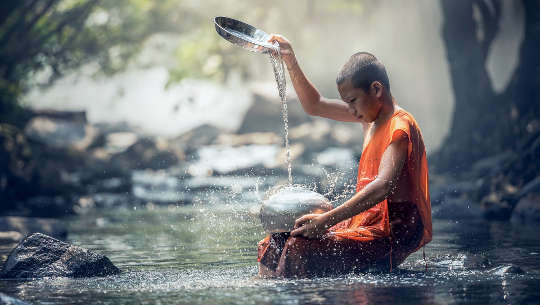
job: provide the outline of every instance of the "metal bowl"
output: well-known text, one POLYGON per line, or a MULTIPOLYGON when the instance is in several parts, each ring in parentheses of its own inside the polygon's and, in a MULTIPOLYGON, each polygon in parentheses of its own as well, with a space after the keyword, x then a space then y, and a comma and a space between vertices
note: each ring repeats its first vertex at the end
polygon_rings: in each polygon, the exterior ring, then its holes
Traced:
POLYGON ((250 25, 240 21, 223 16, 214 18, 215 27, 218 34, 230 42, 240 46, 250 51, 263 53, 267 53, 276 48, 268 41, 271 36, 265 32, 250 25))
POLYGON ((306 214, 315 213, 325 213, 333 208, 332 204, 322 195, 302 187, 290 186, 283 188, 263 201, 259 216, 264 230, 268 233, 289 232, 293 229, 296 219, 306 214))

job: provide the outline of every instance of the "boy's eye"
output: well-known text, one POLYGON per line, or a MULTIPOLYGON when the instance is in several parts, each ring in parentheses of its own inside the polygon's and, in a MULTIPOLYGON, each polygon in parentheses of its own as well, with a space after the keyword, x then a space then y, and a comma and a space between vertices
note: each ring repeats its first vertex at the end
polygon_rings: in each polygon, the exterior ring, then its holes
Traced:
POLYGON ((353 103, 356 99, 357 98, 354 98, 350 100, 349 103, 353 103))

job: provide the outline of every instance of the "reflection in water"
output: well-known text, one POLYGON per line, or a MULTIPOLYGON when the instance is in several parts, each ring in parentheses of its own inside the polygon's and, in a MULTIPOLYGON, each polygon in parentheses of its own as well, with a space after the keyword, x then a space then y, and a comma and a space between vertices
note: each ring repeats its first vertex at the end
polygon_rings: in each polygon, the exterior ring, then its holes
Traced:
POLYGON ((532 303, 540 297, 538 289, 540 265, 539 261, 540 245, 533 229, 520 228, 521 235, 508 224, 462 223, 435 221, 434 241, 426 247, 428 269, 426 273, 421 253, 412 254, 393 274, 374 272, 333 277, 308 279, 258 279, 256 265, 256 243, 264 234, 258 220, 250 215, 249 211, 256 203, 233 204, 226 201, 216 191, 214 201, 185 206, 152 206, 103 210, 71 219, 70 240, 78 245, 96 250, 106 255, 124 272, 120 275, 103 278, 77 279, 58 278, 33 280, 28 282, 0 281, 0 291, 34 303, 61 304, 335 304, 485 304, 532 303), (490 265, 470 264, 471 258, 480 255, 490 261, 490 265), (519 274, 511 264, 524 268, 525 273, 519 274))

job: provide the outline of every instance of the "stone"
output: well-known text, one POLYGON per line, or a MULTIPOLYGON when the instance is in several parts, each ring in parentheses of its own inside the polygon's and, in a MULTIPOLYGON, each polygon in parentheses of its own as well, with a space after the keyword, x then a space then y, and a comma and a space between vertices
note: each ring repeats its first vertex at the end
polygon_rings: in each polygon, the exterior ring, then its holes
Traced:
MULTIPOLYGON (((253 103, 246 113, 237 133, 272 132, 280 135, 283 131, 283 127, 281 109, 281 103, 275 83, 269 83, 266 85, 251 88, 253 96, 253 103)), ((287 107, 288 105, 288 117, 289 127, 293 127, 311 120, 308 114, 305 113, 297 99, 292 95, 288 97, 287 107)))
POLYGON ((255 133, 238 134, 220 134, 216 140, 216 144, 221 145, 236 146, 247 145, 252 144, 261 145, 282 144, 283 138, 272 132, 253 132, 255 133))
MULTIPOLYGON (((52 236, 56 238, 63 239, 67 238, 67 232, 66 225, 63 221, 56 219, 32 217, 5 216, 0 218, 0 231, 7 232, 17 232, 23 236, 38 232, 52 236)), ((21 239, 21 237, 17 242, 21 239)))
POLYGON ((20 232, 14 231, 0 231, 0 245, 10 244, 14 243, 18 243, 23 237, 23 236, 20 232))
POLYGON ((178 164, 184 156, 182 151, 169 147, 167 142, 153 139, 151 138, 141 138, 127 148, 124 152, 113 155, 110 160, 114 164, 123 168, 136 169, 164 169, 178 164))
POLYGON ((75 278, 112 275, 120 273, 120 270, 106 257, 93 251, 69 244, 40 233, 36 233, 27 237, 16 246, 11 252, 0 273, 0 278, 13 278, 20 279, 54 277, 70 277, 75 278))
POLYGON ((512 213, 511 221, 518 224, 529 223, 540 223, 540 193, 533 192, 526 195, 519 200, 512 213))
POLYGON ((216 127, 208 124, 204 124, 192 129, 176 138, 170 141, 174 147, 179 147, 189 153, 193 152, 193 151, 202 146, 213 144, 218 137, 222 132, 221 130, 216 127))
POLYGON ((94 141, 98 135, 97 129, 92 126, 79 121, 73 121, 62 119, 55 119, 44 117, 35 117, 29 121, 25 129, 25 134, 28 139, 50 147, 59 148, 72 148, 80 150, 86 150, 94 141))

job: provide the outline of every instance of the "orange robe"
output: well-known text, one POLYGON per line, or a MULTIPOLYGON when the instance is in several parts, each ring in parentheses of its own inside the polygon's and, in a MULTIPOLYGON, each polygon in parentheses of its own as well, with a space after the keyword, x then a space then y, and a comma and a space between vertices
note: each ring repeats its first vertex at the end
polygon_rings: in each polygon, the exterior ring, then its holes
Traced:
POLYGON ((290 276, 310 274, 309 266, 319 267, 326 264, 330 269, 345 272, 349 269, 360 269, 373 262, 378 262, 387 257, 399 264, 410 254, 429 242, 432 237, 431 209, 428 185, 428 169, 425 148, 419 127, 412 115, 403 110, 398 110, 373 135, 369 143, 365 143, 358 170, 357 192, 377 177, 381 158, 387 147, 398 138, 406 136, 408 140, 407 160, 403 168, 409 181, 412 202, 391 203, 392 207, 390 213, 388 200, 386 199, 365 211, 332 227, 322 240, 311 240, 289 237, 285 234, 268 236, 259 243, 258 261, 268 267, 277 271, 277 275, 290 276), (410 230, 416 230, 416 226, 411 226, 415 218, 420 218, 419 228, 420 232, 414 236, 405 236, 410 230), (399 219, 403 225, 395 227, 390 224, 396 219, 389 219, 393 217, 399 219), (410 240, 410 245, 399 244, 400 237, 410 240), (314 253, 313 263, 305 265, 303 261, 310 261, 310 253, 314 253), (393 231, 404 236, 394 236, 393 231))
MULTIPOLYGON (((383 153, 392 142, 405 134, 408 139, 408 157, 404 166, 413 188, 409 190, 420 215, 423 226, 423 233, 422 238, 416 250, 432 240, 431 208, 428 184, 428 169, 425 149, 419 126, 411 114, 403 110, 399 110, 382 126, 376 131, 369 143, 364 143, 364 147, 360 161, 358 171, 357 192, 377 177, 378 170, 383 153)), ((388 200, 386 199, 373 207, 357 215, 334 227, 333 231, 337 236, 362 241, 368 241, 377 238, 390 236, 390 231, 388 207, 388 200)))

